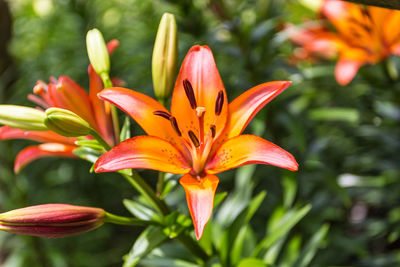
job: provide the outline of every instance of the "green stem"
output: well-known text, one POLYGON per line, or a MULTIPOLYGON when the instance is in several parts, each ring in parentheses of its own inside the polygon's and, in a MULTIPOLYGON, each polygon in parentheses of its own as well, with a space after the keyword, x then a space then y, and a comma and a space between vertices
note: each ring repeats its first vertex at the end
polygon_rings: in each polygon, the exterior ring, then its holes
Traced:
POLYGON ((106 212, 105 222, 108 223, 118 224, 120 225, 139 226, 147 226, 151 224, 154 224, 154 222, 141 220, 136 218, 132 218, 121 216, 115 215, 108 212, 106 212))
POLYGON ((99 134, 93 129, 91 129, 89 134, 93 137, 108 151, 111 149, 110 145, 99 135, 101 134, 99 134))
POLYGON ((161 197, 164 187, 164 185, 165 173, 160 171, 158 174, 158 180, 156 188, 157 186, 157 194, 160 198, 161 197))
MULTIPOLYGON (((118 115, 117 110, 115 106, 111 105, 110 111, 111 109, 111 114, 113 126, 114 134, 116 142, 117 145, 120 141, 120 132, 118 115)), ((100 75, 104 85, 104 88, 107 88, 112 87, 112 83, 109 77, 108 73, 104 72, 100 75)))

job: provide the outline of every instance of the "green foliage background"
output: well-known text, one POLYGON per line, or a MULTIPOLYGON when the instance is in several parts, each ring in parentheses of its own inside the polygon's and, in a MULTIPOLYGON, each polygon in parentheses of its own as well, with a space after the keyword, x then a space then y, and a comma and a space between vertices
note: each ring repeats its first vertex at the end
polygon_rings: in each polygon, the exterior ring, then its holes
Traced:
MULTIPOLYGON (((116 37, 121 43, 112 58, 112 75, 120 77, 127 82, 127 87, 153 96, 151 76, 151 61, 152 47, 160 18, 165 11, 176 15, 179 32, 180 62, 193 44, 208 44, 213 51, 219 71, 231 100, 244 91, 263 82, 277 80, 292 80, 293 84, 258 114, 247 131, 260 133, 263 137, 293 153, 300 166, 298 173, 292 173, 270 166, 258 166, 254 169, 243 169, 222 174, 218 192, 227 191, 233 207, 216 210, 214 218, 218 226, 230 220, 228 211, 242 212, 241 204, 265 189, 268 193, 250 222, 253 230, 244 241, 246 245, 271 234, 268 224, 291 207, 300 207, 310 203, 313 209, 280 241, 286 250, 276 254, 271 266, 395 266, 399 264, 400 204, 400 81, 390 70, 399 70, 400 59, 394 57, 378 65, 363 67, 353 82, 343 87, 338 85, 333 77, 334 61, 317 64, 302 63, 297 66, 287 64, 293 47, 279 31, 282 22, 302 23, 304 17, 314 18, 313 12, 296 1, 262 0, 197 0, 193 1, 91 0, 15 0, 8 2, 12 17, 12 38, 8 48, 14 62, 1 76, 1 103, 28 104, 26 97, 38 79, 47 81, 50 76, 67 75, 87 88, 88 84, 85 39, 86 31, 96 26, 102 31, 107 41, 116 37), (317 243, 312 259, 301 264, 292 258, 306 249, 307 241, 320 229, 328 231, 317 243)), ((18 176, 12 173, 13 160, 18 151, 30 142, 4 141, 0 143, 0 210, 4 211, 36 204, 59 202, 100 207, 117 214, 128 214, 121 202, 123 198, 131 198, 135 194, 126 182, 117 175, 88 173, 91 164, 69 159, 41 159, 29 165, 18 176)), ((96 230, 82 235, 56 240, 50 240, 0 233, 0 266, 121 266, 123 255, 127 253, 142 229, 106 225, 96 230)), ((185 212, 183 188, 177 187, 172 196, 185 212)), ((157 173, 152 171, 142 171, 150 184, 155 185, 157 173)), ((133 125, 134 133, 141 133, 137 125, 133 125)), ((149 261, 143 266, 156 266, 154 262, 149 261)))

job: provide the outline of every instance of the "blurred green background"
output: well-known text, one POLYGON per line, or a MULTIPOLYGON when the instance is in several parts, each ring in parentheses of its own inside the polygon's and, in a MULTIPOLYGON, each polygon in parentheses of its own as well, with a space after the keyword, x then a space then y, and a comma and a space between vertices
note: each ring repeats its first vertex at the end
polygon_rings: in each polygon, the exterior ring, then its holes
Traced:
MULTIPOLYGON (((295 67, 287 62, 294 48, 280 31, 283 22, 301 23, 306 18, 316 18, 312 11, 297 1, 263 0, 183 0, 171 1, 113 0, 108 1, 92 0, 0 0, 0 103, 32 105, 26 99, 38 79, 48 81, 50 76, 68 75, 87 89, 88 85, 85 39, 86 32, 93 27, 99 28, 107 40, 117 38, 121 43, 112 58, 112 75, 126 80, 127 87, 153 96, 151 76, 151 61, 152 47, 160 18, 164 12, 171 12, 176 16, 179 32, 179 62, 193 44, 207 44, 213 51, 218 68, 230 99, 250 88, 263 82, 277 80, 290 80, 294 83, 259 113, 247 131, 260 133, 263 137, 291 152, 299 162, 300 170, 294 174, 271 166, 257 166, 248 183, 243 185, 234 170, 222 174, 218 192, 237 190, 239 184, 243 194, 254 194, 266 189, 268 193, 251 222, 255 237, 266 235, 266 222, 285 205, 312 204, 312 209, 288 235, 298 240, 297 246, 304 247, 307 240, 324 225, 330 225, 329 230, 308 266, 398 266, 400 262, 400 81, 387 74, 387 62, 363 68, 348 86, 339 86, 333 76, 334 62, 322 62, 318 64, 301 63, 295 67)), ((89 173, 90 164, 70 159, 41 159, 29 165, 18 175, 13 175, 13 160, 18 151, 31 142, 15 141, 1 141, 0 146, 0 212, 36 204, 58 202, 101 207, 113 213, 127 215, 121 203, 123 198, 131 198, 135 193, 119 175, 89 173)), ((0 265, 9 267, 18 266, 119 266, 141 229, 106 225, 96 230, 82 235, 57 240, 36 238, 0 233, 0 265)), ((301 266, 294 264, 284 264, 285 253, 280 253, 274 262, 275 266, 301 266)), ((145 171, 144 175, 153 186, 156 182, 157 172, 145 171)), ((177 187, 175 195, 184 204, 183 188, 177 187)), ((392 57, 389 62, 399 69, 400 59, 392 57)), ((222 207, 215 221, 224 221, 222 207)), ((137 126, 133 124, 133 131, 140 132, 137 126)))

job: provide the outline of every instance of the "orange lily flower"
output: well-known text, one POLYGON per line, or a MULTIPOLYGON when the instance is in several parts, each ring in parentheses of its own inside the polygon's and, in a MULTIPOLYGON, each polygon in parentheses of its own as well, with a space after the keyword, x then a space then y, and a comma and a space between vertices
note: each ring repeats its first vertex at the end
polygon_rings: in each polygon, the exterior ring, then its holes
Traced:
POLYGON ((335 76, 338 83, 342 85, 348 84, 355 76, 360 67, 367 64, 375 64, 381 61, 390 55, 400 55, 400 29, 398 26, 400 22, 400 11, 370 6, 365 6, 337 0, 325 0, 321 8, 321 13, 323 18, 327 18, 336 30, 336 32, 331 31, 322 21, 317 25, 309 25, 302 29, 290 25, 286 30, 292 42, 299 45, 303 48, 295 53, 303 58, 313 58, 314 56, 326 58, 331 58, 334 54, 340 55, 335 70, 335 76))
POLYGON ((252 135, 240 135, 248 123, 262 107, 288 87, 292 83, 287 81, 265 83, 248 90, 228 105, 226 93, 214 60, 211 50, 206 46, 195 45, 190 49, 184 60, 174 88, 170 112, 162 105, 153 99, 143 94, 128 89, 115 87, 106 89, 99 93, 99 97, 117 106, 131 116, 144 130, 149 135, 134 137, 123 142, 101 156, 95 164, 95 172, 105 172, 131 168, 143 168, 184 175, 179 182, 184 188, 189 209, 194 224, 197 240, 201 237, 205 226, 211 216, 215 192, 219 181, 216 173, 248 164, 260 163, 273 165, 294 171, 298 169, 298 165, 292 155, 281 148, 259 137, 252 135))
MULTIPOLYGON (((89 64, 88 71, 90 83, 89 94, 79 85, 67 76, 62 76, 57 80, 52 76, 49 84, 39 80, 33 89, 33 94, 28 94, 28 99, 37 104, 39 108, 46 109, 50 107, 56 107, 66 109, 75 113, 89 123, 91 127, 97 131, 106 141, 109 145, 114 146, 116 142, 114 135, 110 112, 109 104, 99 99, 96 95, 104 88, 101 78, 93 69, 89 64)), ((37 159, 50 156, 71 157, 76 157, 73 151, 79 147, 75 145, 76 138, 68 138, 51 131, 30 131, 13 128, 6 126, 0 127, 0 140, 17 139, 27 139, 43 143, 44 144, 30 146, 20 151, 15 160, 14 167, 14 171, 17 173, 29 163, 37 159)), ((110 54, 119 44, 118 40, 113 40, 108 43, 107 47, 110 54)))

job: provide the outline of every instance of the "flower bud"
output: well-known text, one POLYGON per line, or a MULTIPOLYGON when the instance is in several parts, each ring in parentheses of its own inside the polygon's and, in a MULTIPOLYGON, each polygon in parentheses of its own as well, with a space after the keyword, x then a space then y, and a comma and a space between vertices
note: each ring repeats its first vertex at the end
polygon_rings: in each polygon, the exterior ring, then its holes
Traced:
POLYGON ((109 56, 105 42, 101 32, 95 28, 88 31, 86 38, 86 42, 88 55, 90 62, 95 71, 100 75, 103 73, 108 73, 110 68, 110 61, 109 56))
POLYGON ((51 130, 61 135, 68 137, 72 137, 85 136, 89 134, 92 130, 88 122, 84 120, 76 114, 68 110, 63 109, 59 108, 50 108, 46 110, 46 117, 44 121, 45 125, 51 130))
POLYGON ((6 231, 11 233, 45 237, 48 238, 60 238, 86 232, 96 228, 103 224, 105 217, 105 211, 99 208, 85 207, 63 204, 43 204, 14 210, 0 214, 0 230, 6 231))
POLYGON ((152 75, 155 94, 158 99, 165 99, 169 97, 172 91, 172 90, 176 76, 177 66, 178 47, 177 28, 175 19, 173 15, 165 12, 161 19, 155 41, 152 58, 152 75))
POLYGON ((8 125, 8 126, 25 130, 39 131, 48 130, 44 123, 45 116, 44 112, 37 109, 28 107, 13 105, 0 105, 0 124, 8 125))

